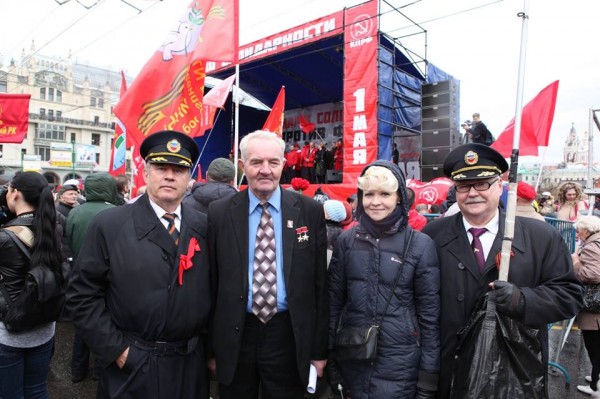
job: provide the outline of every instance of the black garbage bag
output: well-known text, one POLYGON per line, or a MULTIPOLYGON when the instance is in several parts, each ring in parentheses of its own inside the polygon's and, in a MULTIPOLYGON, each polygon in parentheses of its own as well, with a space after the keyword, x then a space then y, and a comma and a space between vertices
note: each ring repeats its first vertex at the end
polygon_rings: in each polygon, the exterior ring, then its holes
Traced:
POLYGON ((546 367, 542 360, 541 346, 537 337, 538 330, 529 328, 518 321, 497 312, 493 290, 482 297, 475 309, 468 324, 458 332, 459 345, 456 352, 451 393, 452 399, 477 398, 545 398, 544 378, 546 367))

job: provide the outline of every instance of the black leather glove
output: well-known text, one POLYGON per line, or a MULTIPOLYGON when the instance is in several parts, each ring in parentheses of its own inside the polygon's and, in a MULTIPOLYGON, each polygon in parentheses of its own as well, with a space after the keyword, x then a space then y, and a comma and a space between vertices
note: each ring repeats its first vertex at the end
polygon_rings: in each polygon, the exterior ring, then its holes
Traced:
POLYGON ((431 391, 417 387, 417 389, 415 399, 434 399, 436 395, 436 392, 432 391, 431 391))
POLYGON ((496 308, 502 313, 512 318, 518 318, 522 317, 525 309, 525 301, 520 289, 512 283, 497 280, 493 282, 496 301, 496 308))
POLYGON ((439 373, 428 372, 423 370, 419 370, 418 375, 417 387, 415 399, 431 399, 435 398, 437 390, 438 381, 439 373))

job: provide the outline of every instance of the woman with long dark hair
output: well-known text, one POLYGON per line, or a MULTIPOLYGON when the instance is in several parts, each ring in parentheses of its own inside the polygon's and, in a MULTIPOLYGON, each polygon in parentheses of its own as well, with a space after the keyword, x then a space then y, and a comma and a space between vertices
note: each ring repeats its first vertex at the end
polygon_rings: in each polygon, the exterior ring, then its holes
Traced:
MULTIPOLYGON (((44 264, 61 278, 62 251, 60 245, 60 238, 55 234, 56 212, 51 189, 44 177, 36 172, 22 172, 16 174, 6 187, 5 203, 7 207, 16 217, 4 224, 0 230, 0 274, 10 298, 0 298, 1 306, 5 307, 6 301, 14 300, 24 288, 27 275, 31 265, 44 264), (31 255, 30 260, 6 231, 7 227, 33 236, 29 250, 31 255)), ((47 398, 47 378, 54 342, 55 322, 40 324, 26 331, 15 333, 8 330, 3 321, 0 321, 0 398, 47 398)))

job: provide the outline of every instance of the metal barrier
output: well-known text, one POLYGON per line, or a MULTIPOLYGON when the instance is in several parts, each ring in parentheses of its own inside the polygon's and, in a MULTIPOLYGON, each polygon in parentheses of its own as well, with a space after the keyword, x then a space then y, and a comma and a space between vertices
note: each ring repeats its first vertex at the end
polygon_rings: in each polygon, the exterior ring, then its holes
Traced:
POLYGON ((546 222, 556 228, 560 233, 571 253, 575 252, 576 240, 576 233, 573 227, 573 222, 561 220, 555 218, 549 217, 545 217, 546 222))

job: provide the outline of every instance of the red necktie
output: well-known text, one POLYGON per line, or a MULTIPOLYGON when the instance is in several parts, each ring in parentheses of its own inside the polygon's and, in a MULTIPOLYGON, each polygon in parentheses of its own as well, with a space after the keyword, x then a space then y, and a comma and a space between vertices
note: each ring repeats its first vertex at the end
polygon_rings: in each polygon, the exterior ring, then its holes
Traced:
POLYGON ((485 228, 470 228, 469 231, 473 237, 471 244, 480 272, 482 272, 485 266, 485 258, 481 241, 480 241, 479 237, 488 230, 485 228))

